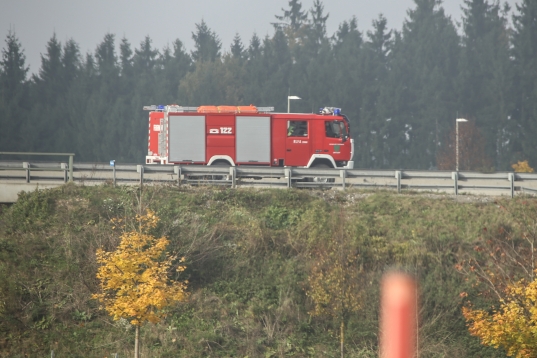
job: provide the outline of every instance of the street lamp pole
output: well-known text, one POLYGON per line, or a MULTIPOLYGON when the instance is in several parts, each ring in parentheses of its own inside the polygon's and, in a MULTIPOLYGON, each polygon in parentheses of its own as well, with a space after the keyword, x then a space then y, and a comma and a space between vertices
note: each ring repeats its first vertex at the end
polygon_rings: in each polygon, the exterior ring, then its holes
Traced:
POLYGON ((457 118, 456 121, 456 172, 460 171, 459 170, 459 129, 459 122, 467 122, 467 120, 463 118, 457 118))
POLYGON ((290 113, 290 100, 297 100, 301 99, 300 97, 296 96, 288 96, 288 113, 290 113))

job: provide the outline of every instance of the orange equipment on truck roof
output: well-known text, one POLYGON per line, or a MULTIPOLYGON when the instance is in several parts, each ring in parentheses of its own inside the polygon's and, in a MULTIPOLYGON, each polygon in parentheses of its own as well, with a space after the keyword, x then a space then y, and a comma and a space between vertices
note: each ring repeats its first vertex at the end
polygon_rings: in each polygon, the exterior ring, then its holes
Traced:
POLYGON ((245 106, 221 106, 206 105, 198 107, 197 112, 200 113, 259 113, 257 107, 253 105, 245 106))

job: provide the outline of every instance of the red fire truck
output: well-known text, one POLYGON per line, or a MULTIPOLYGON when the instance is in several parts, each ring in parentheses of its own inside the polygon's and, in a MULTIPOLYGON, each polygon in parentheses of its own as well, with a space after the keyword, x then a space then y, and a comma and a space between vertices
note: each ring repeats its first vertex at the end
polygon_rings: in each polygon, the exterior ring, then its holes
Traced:
POLYGON ((148 147, 147 164, 227 165, 232 166, 253 165, 264 166, 353 168, 354 141, 350 138, 349 121, 339 108, 327 107, 320 110, 319 114, 291 113, 273 113, 273 107, 237 106, 216 106, 184 107, 176 105, 160 106, 144 106, 144 110, 149 110, 148 147))

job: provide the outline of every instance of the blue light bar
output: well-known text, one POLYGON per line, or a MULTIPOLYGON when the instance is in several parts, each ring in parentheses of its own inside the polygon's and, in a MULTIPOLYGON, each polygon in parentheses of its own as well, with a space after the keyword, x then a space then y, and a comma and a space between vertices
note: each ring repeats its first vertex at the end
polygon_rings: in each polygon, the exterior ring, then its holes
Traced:
POLYGON ((319 113, 319 114, 328 115, 341 115, 341 108, 331 107, 323 107, 325 108, 320 108, 319 113))

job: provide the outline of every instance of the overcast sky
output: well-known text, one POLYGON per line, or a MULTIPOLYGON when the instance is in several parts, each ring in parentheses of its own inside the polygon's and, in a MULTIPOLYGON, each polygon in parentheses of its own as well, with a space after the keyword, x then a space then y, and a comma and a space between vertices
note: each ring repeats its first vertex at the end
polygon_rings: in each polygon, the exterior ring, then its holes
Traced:
MULTIPOLYGON (((241 36, 243 44, 247 46, 254 31, 260 38, 273 33, 271 22, 275 21, 275 15, 282 15, 282 7, 288 9, 288 0, 155 0, 149 1, 132 0, 0 0, 0 35, 2 39, 1 48, 5 49, 5 38, 10 29, 15 32, 22 45, 31 72, 37 72, 41 63, 40 55, 46 51, 46 44, 55 32, 62 44, 71 37, 79 44, 82 54, 93 52, 108 31, 116 36, 116 45, 124 36, 129 40, 133 48, 137 48, 147 34, 152 40, 155 48, 161 49, 179 38, 190 51, 193 46, 192 33, 197 23, 204 19, 207 24, 220 38, 223 49, 227 51, 236 33, 241 36)), ((330 15, 327 24, 328 35, 332 35, 342 21, 350 19, 354 14, 357 18, 360 31, 370 30, 372 21, 381 13, 388 19, 388 27, 400 30, 407 15, 407 10, 414 7, 414 0, 324 0, 325 11, 330 15)), ((443 6, 447 14, 460 23, 462 0, 445 0, 443 6)), ((314 0, 302 0, 303 9, 310 9, 314 0)), ((513 9, 520 0, 507 0, 513 9)))

